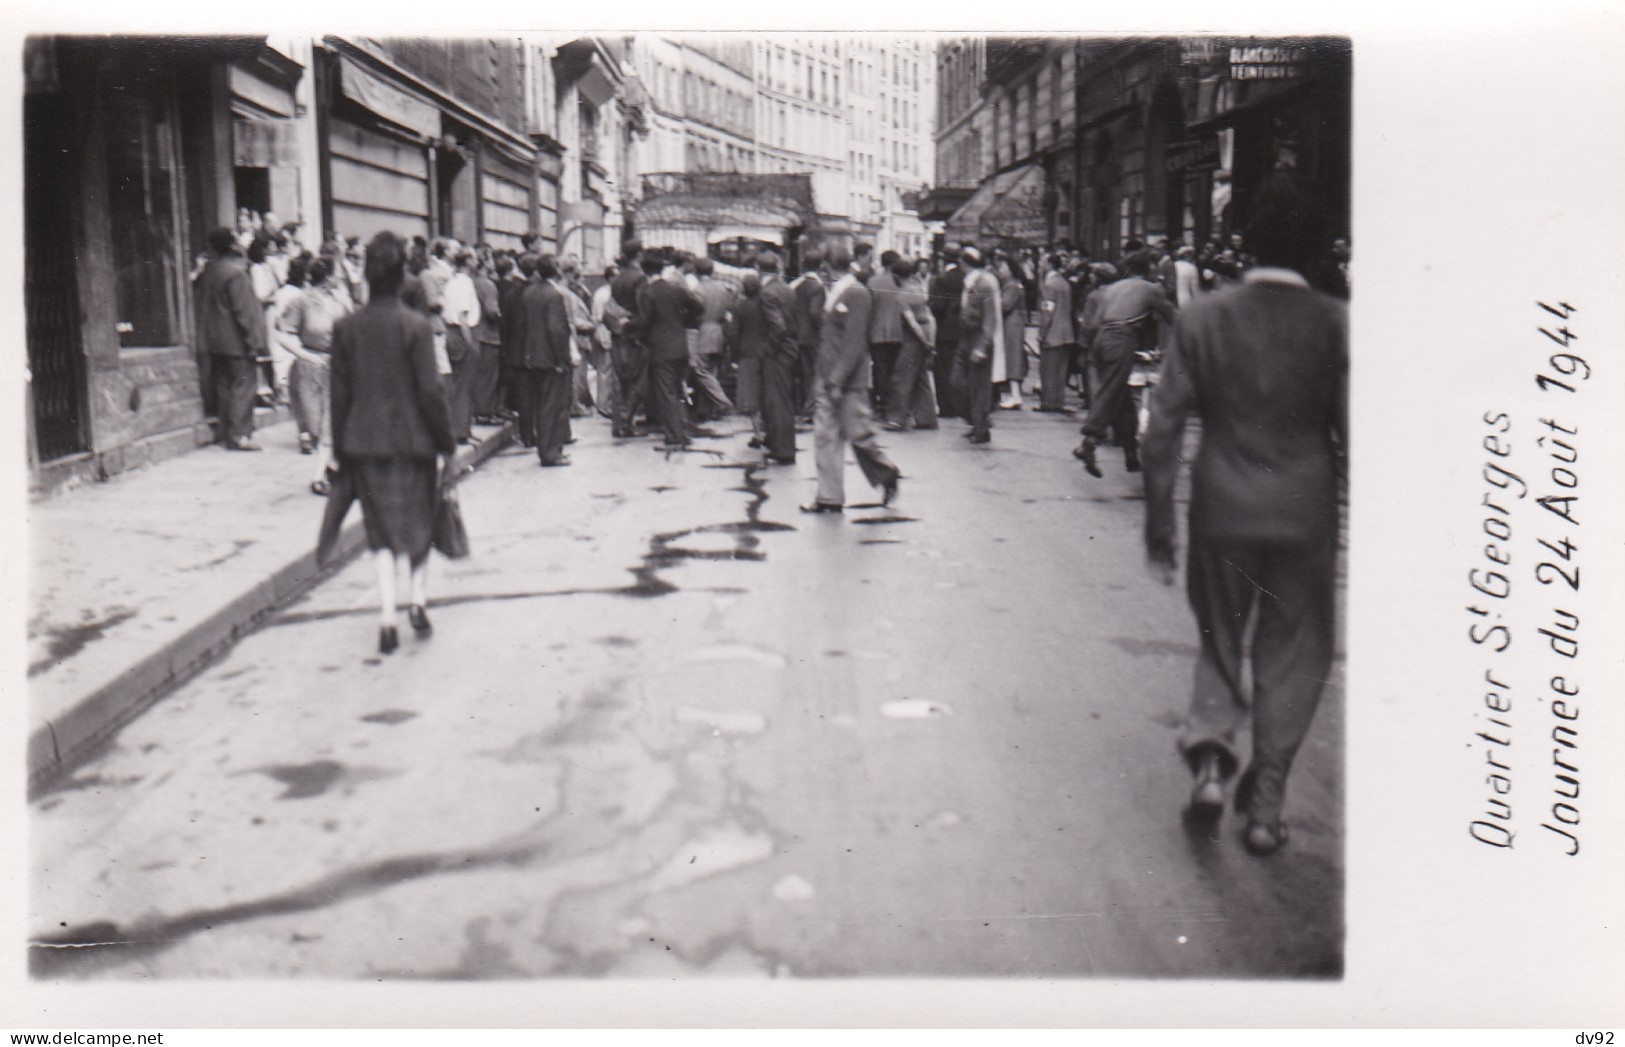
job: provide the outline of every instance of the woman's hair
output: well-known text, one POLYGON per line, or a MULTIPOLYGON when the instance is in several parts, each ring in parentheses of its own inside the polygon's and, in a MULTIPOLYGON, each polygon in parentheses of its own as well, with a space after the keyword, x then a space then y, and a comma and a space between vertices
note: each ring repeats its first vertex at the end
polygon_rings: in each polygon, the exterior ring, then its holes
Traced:
POLYGON ((377 234, 367 246, 364 274, 373 297, 398 294, 404 279, 405 251, 402 242, 395 234, 385 231, 377 234))
POLYGON ((290 261, 288 270, 287 285, 295 287, 303 287, 306 282, 308 270, 312 260, 308 253, 299 255, 290 261))

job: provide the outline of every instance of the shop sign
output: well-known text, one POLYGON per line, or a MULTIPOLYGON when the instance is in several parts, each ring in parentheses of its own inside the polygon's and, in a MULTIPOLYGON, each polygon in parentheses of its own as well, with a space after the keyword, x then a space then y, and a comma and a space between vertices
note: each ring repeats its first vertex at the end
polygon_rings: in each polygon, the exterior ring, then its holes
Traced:
POLYGON ((1310 53, 1307 47, 1288 45, 1260 45, 1234 46, 1229 47, 1229 77, 1237 81, 1257 80, 1293 80, 1305 78, 1309 72, 1310 53))
POLYGON ((1165 167, 1168 172, 1175 173, 1190 169, 1211 169, 1220 167, 1220 151, 1218 139, 1210 135, 1193 141, 1177 143, 1168 147, 1165 157, 1165 167))

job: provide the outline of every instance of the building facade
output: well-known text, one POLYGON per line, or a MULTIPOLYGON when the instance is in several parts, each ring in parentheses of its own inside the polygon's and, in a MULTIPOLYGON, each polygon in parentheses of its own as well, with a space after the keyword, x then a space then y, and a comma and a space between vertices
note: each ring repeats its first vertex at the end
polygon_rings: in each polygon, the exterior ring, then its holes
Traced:
POLYGON ((1290 170, 1318 195, 1330 227, 1346 231, 1348 218, 1351 61, 1347 40, 1328 38, 1261 40, 1229 38, 959 38, 938 43, 937 177, 922 212, 946 220, 946 238, 1017 246, 1067 241, 1099 258, 1117 258, 1126 242, 1171 238, 1193 244, 1245 230, 1249 196, 1273 171, 1290 170))

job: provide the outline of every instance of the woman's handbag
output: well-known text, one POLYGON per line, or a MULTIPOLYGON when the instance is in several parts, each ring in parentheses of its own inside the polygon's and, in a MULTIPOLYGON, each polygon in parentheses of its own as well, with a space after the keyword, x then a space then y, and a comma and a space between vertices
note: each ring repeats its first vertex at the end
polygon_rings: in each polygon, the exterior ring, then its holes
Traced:
POLYGON ((441 488, 432 529, 432 546, 449 559, 461 559, 470 555, 469 540, 460 509, 458 497, 454 487, 447 485, 441 488))

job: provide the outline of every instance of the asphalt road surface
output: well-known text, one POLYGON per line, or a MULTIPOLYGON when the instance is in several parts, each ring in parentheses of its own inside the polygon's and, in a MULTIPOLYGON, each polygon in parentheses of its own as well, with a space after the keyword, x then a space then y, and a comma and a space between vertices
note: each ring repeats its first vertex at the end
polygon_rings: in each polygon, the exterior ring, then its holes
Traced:
MULTIPOLYGON (((1104 450, 1105 479, 1091 480, 1067 454, 1078 438, 1072 418, 1000 411, 990 446, 969 447, 952 421, 941 432, 886 435, 905 477, 898 504, 812 517, 812 434, 801 434, 801 465, 762 467, 738 430, 670 456, 647 440, 613 443, 603 420, 579 423, 573 468, 545 470, 515 447, 462 485, 475 556, 432 566, 432 638, 415 640, 402 619, 402 649, 377 656, 372 564, 353 562, 125 729, 97 758, 33 803, 32 964, 36 976, 111 979, 215 977, 433 979, 617 976, 1337 977, 1343 948, 1341 659, 1291 782, 1288 849, 1264 860, 1244 853, 1233 813, 1213 833, 1189 830, 1179 816, 1191 783, 1173 745, 1190 682, 1197 635, 1181 589, 1155 585, 1142 565, 1140 483, 1104 450)), ((848 472, 849 501, 874 502, 855 467, 848 472)))

